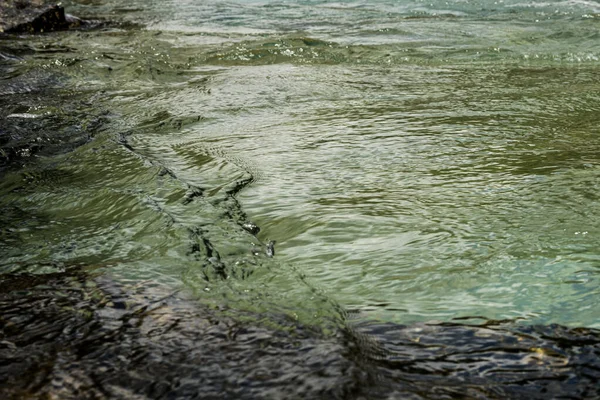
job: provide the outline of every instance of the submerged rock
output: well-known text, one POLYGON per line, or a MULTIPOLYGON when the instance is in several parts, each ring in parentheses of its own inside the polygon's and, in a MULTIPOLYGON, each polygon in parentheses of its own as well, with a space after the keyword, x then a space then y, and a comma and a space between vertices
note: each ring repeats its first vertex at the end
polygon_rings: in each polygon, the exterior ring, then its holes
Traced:
POLYGON ((64 8, 60 4, 50 3, 45 0, 3 0, 0 4, 0 32, 13 33, 37 33, 60 30, 64 30, 82 26, 88 22, 66 14, 64 8))
POLYGON ((569 328, 557 325, 543 326, 518 325, 508 321, 484 321, 476 326, 451 323, 401 325, 374 321, 347 321, 329 335, 318 326, 305 325, 288 316, 275 313, 254 314, 227 308, 206 307, 200 302, 155 281, 126 284, 99 273, 105 266, 51 264, 58 272, 35 274, 26 273, 27 265, 18 266, 19 273, 0 274, 0 399, 199 399, 361 399, 546 399, 551 398, 600 399, 600 331, 586 328, 569 328))
POLYGON ((268 242, 266 246, 266 253, 268 257, 273 257, 275 254, 275 247, 276 241, 272 241, 272 240, 268 242))
POLYGON ((260 228, 255 224, 252 222, 246 222, 241 225, 243 229, 255 236, 260 232, 260 228))

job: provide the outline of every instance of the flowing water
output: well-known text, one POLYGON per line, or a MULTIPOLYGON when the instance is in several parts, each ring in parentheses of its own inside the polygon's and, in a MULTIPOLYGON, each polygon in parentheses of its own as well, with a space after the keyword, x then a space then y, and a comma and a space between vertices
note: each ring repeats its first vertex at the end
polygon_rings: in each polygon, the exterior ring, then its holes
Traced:
POLYGON ((214 398, 413 398, 534 398, 563 393, 575 397, 600 397, 600 201, 600 4, 595 1, 237 1, 68 0, 67 11, 81 17, 106 21, 100 28, 32 36, 0 36, 0 302, 2 386, 9 397, 48 396, 56 398, 214 398))

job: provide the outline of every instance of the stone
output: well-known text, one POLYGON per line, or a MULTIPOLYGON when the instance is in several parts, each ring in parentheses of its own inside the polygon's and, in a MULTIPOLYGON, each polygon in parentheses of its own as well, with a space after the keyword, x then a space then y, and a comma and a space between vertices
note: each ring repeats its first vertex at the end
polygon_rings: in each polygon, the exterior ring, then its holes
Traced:
POLYGON ((64 8, 60 4, 51 3, 46 0, 2 0, 0 3, 0 32, 11 33, 40 33, 59 30, 64 30, 82 26, 86 22, 78 18, 66 14, 64 8))

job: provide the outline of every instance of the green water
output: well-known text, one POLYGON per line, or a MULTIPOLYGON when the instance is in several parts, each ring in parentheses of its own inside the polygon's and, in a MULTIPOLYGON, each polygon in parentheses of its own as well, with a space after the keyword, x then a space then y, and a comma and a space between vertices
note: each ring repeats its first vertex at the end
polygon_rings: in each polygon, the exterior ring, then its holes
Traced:
POLYGON ((77 15, 121 22, 99 30, 4 38, 0 42, 2 118, 20 128, 41 120, 40 142, 54 135, 83 135, 86 143, 72 151, 22 155, 22 168, 5 169, 0 186, 0 272, 52 272, 76 263, 100 267, 115 280, 140 284, 153 279, 190 292, 204 302, 243 309, 280 312, 315 323, 344 309, 359 319, 399 322, 445 321, 468 316, 599 328, 600 230, 600 5, 591 1, 520 2, 516 1, 378 2, 201 2, 152 1, 122 2, 66 1, 67 10, 77 15), (262 227, 257 239, 239 227, 247 219, 262 227), (263 250, 268 240, 276 240, 276 256, 268 259, 263 250))

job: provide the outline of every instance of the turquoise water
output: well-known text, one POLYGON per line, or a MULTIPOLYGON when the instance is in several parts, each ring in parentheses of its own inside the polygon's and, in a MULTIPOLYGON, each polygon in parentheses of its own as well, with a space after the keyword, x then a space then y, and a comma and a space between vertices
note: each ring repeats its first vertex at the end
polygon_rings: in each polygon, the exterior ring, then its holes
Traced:
POLYGON ((138 283, 153 279, 183 290, 210 304, 257 311, 279 311, 316 324, 342 310, 357 319, 407 323, 473 317, 600 328, 599 186, 600 182, 600 5, 593 1, 296 2, 121 1, 66 1, 67 11, 85 18, 102 18, 120 23, 98 30, 2 39, 2 115, 9 127, 40 121, 40 142, 55 140, 53 135, 83 135, 85 144, 70 152, 23 154, 20 169, 5 169, 0 186, 2 215, 1 272, 51 273, 78 263, 102 268, 117 281, 138 283), (239 226, 249 220, 262 228, 256 239, 239 226), (274 258, 265 255, 267 241, 276 240, 274 258))

